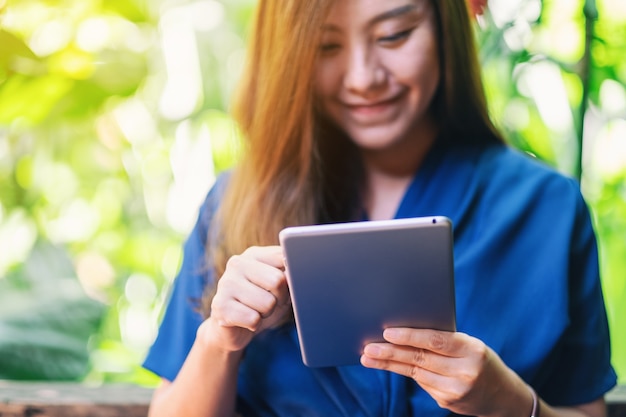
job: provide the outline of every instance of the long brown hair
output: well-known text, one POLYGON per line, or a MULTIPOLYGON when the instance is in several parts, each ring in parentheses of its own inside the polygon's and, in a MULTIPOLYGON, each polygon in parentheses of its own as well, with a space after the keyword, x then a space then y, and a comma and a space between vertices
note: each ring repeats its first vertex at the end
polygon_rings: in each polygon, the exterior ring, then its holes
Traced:
MULTIPOLYGON (((212 225, 220 229, 216 241, 209 244, 216 277, 221 277, 228 259, 251 246, 278 244, 278 232, 286 226, 351 220, 357 215, 362 172, 357 150, 347 137, 327 123, 316 113, 313 101, 313 81, 321 27, 334 0, 260 0, 257 9, 246 68, 231 110, 248 144, 242 160, 232 175, 212 225)), ((431 0, 437 16, 442 80, 433 103, 435 114, 441 130, 440 139, 458 143, 483 143, 500 141, 499 136, 489 119, 481 80, 469 11, 463 0, 431 0)), ((209 315, 212 293, 209 289, 203 300, 203 312, 209 315)))
POLYGON ((441 64, 441 85, 433 103, 435 114, 441 130, 441 139, 449 142, 463 144, 485 144, 504 141, 490 119, 483 86, 472 22, 472 17, 465 1, 453 0, 431 0, 437 16, 440 60, 441 64))

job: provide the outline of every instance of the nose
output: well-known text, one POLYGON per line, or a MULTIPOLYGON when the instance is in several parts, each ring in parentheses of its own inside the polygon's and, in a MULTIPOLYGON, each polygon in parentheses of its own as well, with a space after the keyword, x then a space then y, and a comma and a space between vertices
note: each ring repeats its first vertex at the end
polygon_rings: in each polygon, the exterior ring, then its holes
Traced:
POLYGON ((375 92, 383 86, 386 78, 385 71, 375 54, 368 52, 366 48, 352 50, 348 55, 346 72, 344 78, 344 85, 347 90, 358 95, 366 95, 369 93, 375 92))

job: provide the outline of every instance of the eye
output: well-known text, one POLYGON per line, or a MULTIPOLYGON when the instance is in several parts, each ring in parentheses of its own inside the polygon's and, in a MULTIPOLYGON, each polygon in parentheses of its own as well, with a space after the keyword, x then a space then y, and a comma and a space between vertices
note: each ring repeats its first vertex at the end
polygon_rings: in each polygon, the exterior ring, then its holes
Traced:
POLYGON ((322 53, 326 54, 335 52, 339 50, 341 46, 339 44, 335 43, 322 43, 319 48, 322 53))
POLYGON ((378 38, 378 42, 385 44, 392 44, 397 43, 408 38, 414 29, 412 28, 407 30, 395 33, 395 34, 389 36, 378 38))

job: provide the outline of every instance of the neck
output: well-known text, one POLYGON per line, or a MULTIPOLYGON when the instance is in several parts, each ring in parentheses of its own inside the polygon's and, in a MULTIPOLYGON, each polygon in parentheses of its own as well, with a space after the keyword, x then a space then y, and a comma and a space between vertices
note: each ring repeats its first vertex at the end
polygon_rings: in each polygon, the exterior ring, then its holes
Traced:
POLYGON ((434 125, 420 130, 412 137, 400 142, 394 147, 383 150, 362 150, 365 173, 365 208, 371 220, 389 219, 393 218, 410 183, 436 140, 437 130, 434 125))

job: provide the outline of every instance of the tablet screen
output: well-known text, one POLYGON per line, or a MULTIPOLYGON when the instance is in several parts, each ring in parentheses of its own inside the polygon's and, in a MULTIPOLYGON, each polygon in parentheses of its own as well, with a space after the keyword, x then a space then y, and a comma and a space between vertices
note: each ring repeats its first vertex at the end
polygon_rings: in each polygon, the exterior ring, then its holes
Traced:
POLYGON ((287 265, 287 275, 303 361, 307 366, 316 367, 358 364, 364 347, 368 342, 381 341, 384 328, 395 327, 429 328, 452 331, 456 329, 454 283, 453 241, 451 221, 444 216, 406 219, 347 223, 286 228, 279 234, 287 265))

